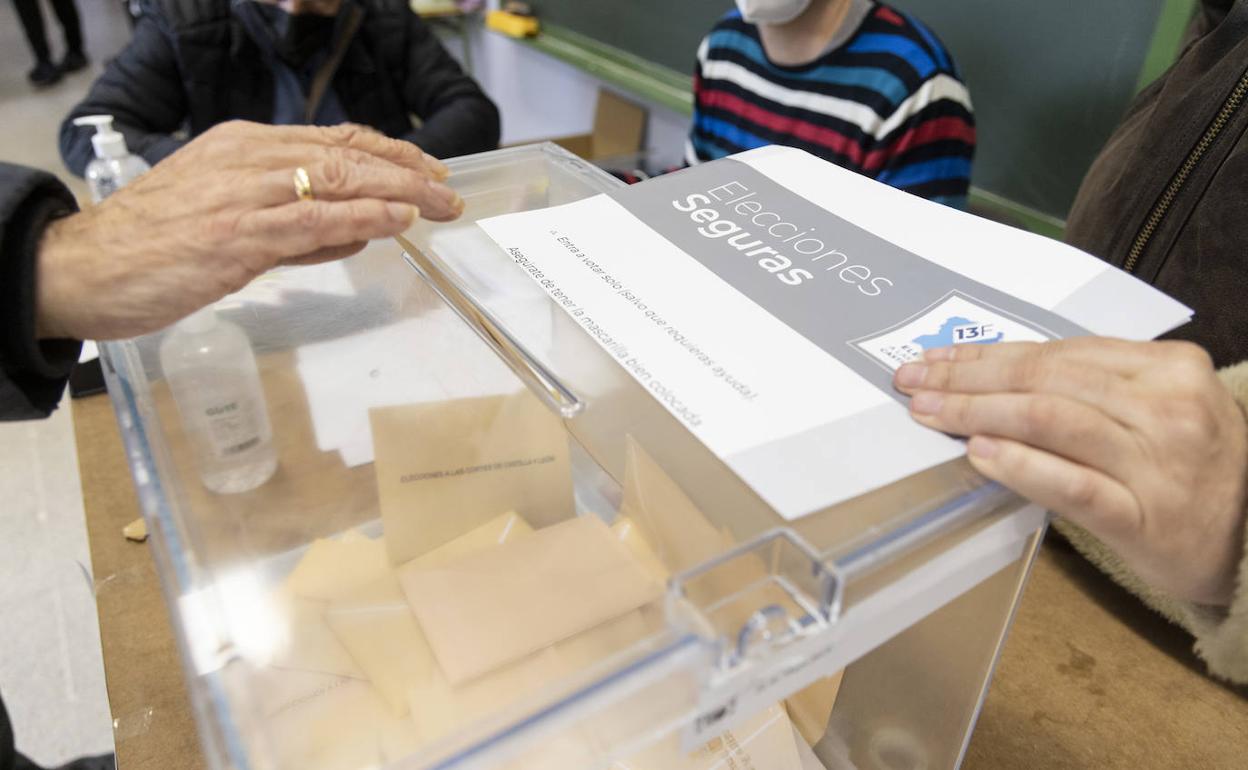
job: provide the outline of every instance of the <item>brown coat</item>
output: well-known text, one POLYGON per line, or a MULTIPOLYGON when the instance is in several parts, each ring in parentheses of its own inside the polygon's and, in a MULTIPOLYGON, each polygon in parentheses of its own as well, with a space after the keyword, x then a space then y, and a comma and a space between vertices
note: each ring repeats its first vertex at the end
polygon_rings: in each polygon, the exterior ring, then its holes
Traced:
MULTIPOLYGON (((1081 553, 1116 581, 1141 598, 1147 605, 1194 635, 1196 653, 1207 662, 1211 674, 1238 683, 1248 683, 1248 541, 1239 565, 1236 590, 1230 608, 1210 607, 1176 599, 1153 588, 1133 573, 1117 554, 1084 530, 1059 518, 1053 526, 1081 553)), ((1220 376, 1243 409, 1248 410, 1248 362, 1221 371, 1220 376)))
MULTIPOLYGON (((1084 180, 1067 223, 1067 241, 1133 273, 1194 309, 1195 321, 1168 336, 1198 342, 1213 355, 1222 378, 1243 408, 1248 406, 1248 238, 1248 0, 1204 0, 1182 56, 1169 71, 1139 95, 1084 180)), ((1206 607, 1168 597, 1137 578, 1116 554, 1086 532, 1066 521, 1054 525, 1089 559, 1159 612, 1194 633, 1197 650, 1215 675, 1238 682, 1248 682, 1248 544, 1241 564, 1236 594, 1230 609, 1206 607)))
POLYGON ((1193 39, 1173 67, 1139 95, 1085 178, 1068 219, 1066 235, 1068 242, 1134 274, 1194 309, 1194 321, 1168 336, 1194 341, 1210 352, 1218 366, 1229 366, 1248 357, 1248 133, 1248 2, 1240 1, 1226 10, 1227 2, 1207 2, 1194 28, 1193 39))

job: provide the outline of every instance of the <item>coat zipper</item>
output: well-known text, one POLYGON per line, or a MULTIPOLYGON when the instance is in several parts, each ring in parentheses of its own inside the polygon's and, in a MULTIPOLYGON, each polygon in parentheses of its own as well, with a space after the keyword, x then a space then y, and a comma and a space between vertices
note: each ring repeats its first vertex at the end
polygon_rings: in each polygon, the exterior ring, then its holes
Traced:
POLYGON ((1248 72, 1245 71, 1215 117, 1191 151, 1152 209, 1133 242, 1123 266, 1124 272, 1133 273, 1145 249, 1193 171, 1248 94, 1248 72))

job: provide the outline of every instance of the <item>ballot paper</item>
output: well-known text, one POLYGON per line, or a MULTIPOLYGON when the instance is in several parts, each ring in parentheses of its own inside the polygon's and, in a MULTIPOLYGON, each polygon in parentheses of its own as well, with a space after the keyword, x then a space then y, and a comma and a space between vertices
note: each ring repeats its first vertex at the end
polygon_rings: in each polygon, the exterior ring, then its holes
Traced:
POLYGON ((659 558, 651 545, 634 522, 626 516, 620 515, 611 526, 611 530, 618 540, 623 543, 637 563, 659 584, 666 584, 671 572, 659 558))
POLYGON ((575 517, 483 552, 474 553, 429 569, 404 570, 400 577, 405 594, 435 654, 440 669, 452 687, 482 675, 639 608, 661 596, 663 588, 650 571, 637 562, 630 551, 596 515, 575 517))
POLYGON ((657 559, 668 572, 680 572, 704 563, 731 548, 734 543, 727 535, 713 525, 710 520, 632 436, 627 435, 625 445, 625 478, 620 513, 637 530, 641 540, 648 544, 657 559))
POLYGON ((785 706, 792 722, 806 743, 814 746, 822 739, 827 729, 843 677, 844 670, 831 676, 822 678, 786 699, 785 706))
POLYGON ((485 219, 478 224, 536 284, 661 404, 785 518, 796 518, 875 489, 965 453, 964 443, 913 423, 890 380, 897 366, 946 345, 1049 340, 1088 333, 1147 340, 1190 320, 1191 311, 1140 281, 1074 248, 900 192, 791 148, 765 147, 561 206, 485 219))
POLYGON ((297 370, 305 388, 317 446, 321 451, 338 451, 348 468, 373 461, 373 445, 367 410, 373 407, 440 400, 449 397, 449 390, 430 370, 430 362, 451 353, 452 347, 446 339, 453 322, 449 313, 438 316, 407 319, 384 327, 300 347, 296 350, 297 370))
POLYGON ((384 576, 389 570, 386 545, 384 539, 372 539, 352 531, 339 538, 314 540, 286 580, 284 586, 286 591, 301 598, 326 602, 338 599, 351 592, 384 576))
MULTIPOLYGON (((345 769, 397 761, 453 733, 510 707, 539 703, 603 661, 643 645, 667 628, 666 611, 657 599, 670 572, 655 550, 658 546, 677 562, 694 547, 684 536, 665 528, 646 530, 632 515, 656 525, 662 508, 675 517, 673 524, 714 539, 711 549, 723 546, 724 533, 697 526, 701 515, 638 447, 627 471, 632 490, 610 527, 592 512, 537 530, 515 512, 507 511, 397 567, 390 565, 385 542, 354 531, 313 542, 268 599, 268 610, 286 631, 284 642, 257 671, 259 713, 277 745, 280 766, 345 769), (433 630, 440 651, 436 656, 423 623, 433 630)), ((671 742, 649 748, 616 767, 640 770, 708 770, 721 767, 801 769, 795 753, 800 747, 785 709, 774 706, 690 755, 671 742)), ((605 739, 588 722, 545 740, 533 751, 507 761, 508 770, 582 766, 601 758, 605 739)))
POLYGON ((406 563, 397 569, 398 575, 413 571, 433 569, 454 561, 462 557, 511 541, 518 537, 532 533, 533 529, 526 521, 513 512, 508 512, 492 519, 454 539, 441 545, 406 563))
POLYGON ((372 683, 395 717, 408 713, 410 691, 431 685, 436 673, 436 665, 427 641, 402 591, 398 577, 404 569, 433 568, 468 554, 497 546, 533 532, 530 526, 512 512, 497 517, 468 533, 377 579, 343 594, 330 603, 324 619, 355 665, 372 683))
MULTIPOLYGON (((411 718, 425 741, 432 742, 485 718, 521 705, 539 703, 555 689, 566 686, 567 679, 661 632, 667 624, 661 607, 646 607, 625 614, 553 645, 548 646, 478 677, 456 685, 450 683, 439 667, 435 667, 433 678, 410 690, 411 718)), ((539 765, 535 768, 563 767, 557 764, 539 765)), ((549 737, 543 736, 542 745, 547 745, 549 737)), ((593 742, 589 735, 583 734, 581 738, 593 742)))
POLYGON ((272 669, 258 671, 255 690, 268 746, 274 754, 274 762, 265 764, 285 770, 359 770, 383 766, 387 762, 398 760, 414 748, 410 737, 413 732, 410 722, 387 715, 384 704, 367 682, 347 677, 272 669))
POLYGON ((370 681, 395 718, 405 716, 408 710, 407 695, 410 689, 428 683, 434 677, 434 661, 424 636, 404 598, 397 579, 394 575, 388 575, 358 589, 330 604, 324 615, 325 621, 355 666, 370 681))
POLYGON ((273 590, 266 605, 268 617, 256 619, 274 623, 276 630, 268 646, 267 662, 274 668, 364 679, 365 675, 350 653, 326 622, 326 615, 331 603, 352 595, 391 574, 384 541, 371 539, 354 531, 350 531, 337 538, 315 540, 280 586, 273 590))
MULTIPOLYGON (((419 315, 374 329, 300 347, 296 351, 296 368, 306 393, 317 446, 321 451, 338 451, 348 468, 374 461, 374 442, 368 417, 371 408, 503 394, 519 391, 523 386, 500 360, 477 340, 472 331, 445 306, 437 306, 419 315)), ((551 336, 548 314, 536 333, 551 336)))
MULTIPOLYGON (((354 531, 314 542, 272 595, 270 605, 289 630, 288 643, 257 673, 258 710, 277 747, 279 766, 323 769, 367 767, 397 761, 502 710, 549 698, 586 670, 648 641, 668 627, 664 605, 655 601, 669 573, 643 529, 628 515, 618 514, 610 527, 590 513, 537 531, 514 512, 506 512, 396 568, 386 558, 385 543, 354 531), (436 656, 413 607, 434 607, 422 615, 444 647, 436 656), (483 653, 489 660, 464 677, 464 666, 483 653), (410 602, 401 585, 409 582, 410 602)), ((806 770, 806 747, 792 725, 790 707, 772 706, 692 753, 684 753, 674 740, 656 744, 614 766, 622 770, 704 770, 739 767, 806 770)), ((571 727, 501 766, 510 770, 587 766, 602 757, 607 739, 590 723, 571 727)), ((629 509, 633 515, 655 519, 651 506, 667 507, 679 501, 679 489, 654 466, 630 470, 634 490, 629 509)), ((700 513, 690 507, 677 522, 687 524, 700 513)), ((816 703, 821 720, 832 702, 825 697, 816 703)), ((639 451, 629 467, 652 462, 639 451)), ((703 533, 722 541, 723 535, 712 529, 703 533)), ((675 543, 673 553, 682 553, 689 546, 675 543)))
POLYGON ((452 685, 438 668, 431 681, 411 690, 410 697, 411 719, 428 741, 434 741, 535 695, 567 673, 551 648, 545 648, 480 677, 459 685, 452 685))
POLYGON ((268 661, 269 665, 276 669, 314 673, 364 679, 365 675, 327 624, 325 618, 328 603, 296 596, 280 589, 272 597, 271 608, 284 633, 275 644, 268 661))
POLYGON ((527 390, 510 395, 445 401, 372 409, 370 415, 376 450, 375 471, 388 551, 392 562, 400 565, 449 542, 511 509, 535 527, 572 517, 574 508, 568 441, 561 421, 527 390))

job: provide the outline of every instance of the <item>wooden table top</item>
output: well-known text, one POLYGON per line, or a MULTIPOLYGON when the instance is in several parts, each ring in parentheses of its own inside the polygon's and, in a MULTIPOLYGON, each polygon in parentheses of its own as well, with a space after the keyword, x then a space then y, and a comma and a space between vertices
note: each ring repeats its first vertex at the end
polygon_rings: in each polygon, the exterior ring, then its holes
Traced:
MULTIPOLYGON (((1051 535, 1035 565, 964 763, 969 770, 1028 770, 1043 768, 1239 768, 1248 766, 1248 690, 1228 687, 1209 679, 1191 652, 1191 638, 1145 608, 1051 535)), ((141 515, 108 397, 97 396, 73 402, 72 407, 96 590, 108 694, 114 715, 118 770, 196 770, 205 767, 175 644, 149 547, 124 540, 121 527, 141 515)))

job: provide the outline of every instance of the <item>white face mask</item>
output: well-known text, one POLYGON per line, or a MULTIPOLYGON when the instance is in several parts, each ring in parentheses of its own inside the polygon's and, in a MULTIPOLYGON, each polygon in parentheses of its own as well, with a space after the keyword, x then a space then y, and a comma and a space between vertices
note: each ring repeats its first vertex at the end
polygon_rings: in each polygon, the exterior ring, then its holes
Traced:
POLYGON ((791 21, 800 15, 810 4, 811 0, 734 0, 744 20, 751 23, 783 24, 791 21))

